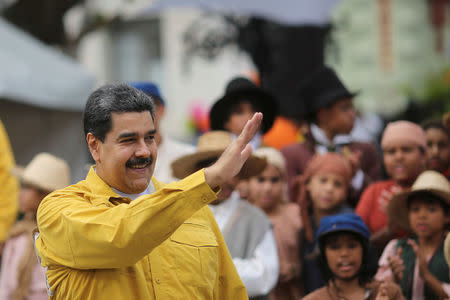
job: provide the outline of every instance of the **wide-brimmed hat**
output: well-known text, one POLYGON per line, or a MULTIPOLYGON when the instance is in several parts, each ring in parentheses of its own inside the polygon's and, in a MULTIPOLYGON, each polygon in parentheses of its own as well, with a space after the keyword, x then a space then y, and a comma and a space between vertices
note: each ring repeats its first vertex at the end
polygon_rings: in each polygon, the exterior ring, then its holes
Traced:
POLYGON ((66 161, 48 153, 38 153, 25 168, 21 167, 15 167, 10 171, 23 183, 31 185, 42 190, 50 192, 70 185, 70 169, 66 161))
POLYGON ((420 174, 409 191, 400 193, 394 196, 388 203, 387 210, 388 218, 395 221, 395 222, 404 229, 409 230, 408 206, 407 199, 415 194, 425 192, 432 194, 440 198, 450 206, 450 184, 446 178, 439 172, 429 170, 420 174))
POLYGON ((355 92, 351 92, 346 88, 333 69, 326 66, 321 66, 299 85, 299 98, 306 103, 306 113, 309 117, 315 114, 320 108, 327 107, 341 99, 348 98, 352 98, 358 94, 355 92))
MULTIPOLYGON (((224 151, 232 141, 232 134, 225 131, 209 131, 198 138, 196 153, 185 155, 173 161, 171 165, 174 177, 181 179, 197 171, 199 163, 207 161, 212 161, 218 158, 224 151)), ((248 178, 256 175, 263 171, 267 164, 266 159, 257 157, 252 154, 245 163, 238 175, 241 178, 248 178)))
POLYGON ((224 125, 228 118, 232 106, 242 100, 246 100, 257 106, 264 115, 261 126, 261 130, 264 134, 271 129, 278 111, 278 106, 274 97, 269 93, 265 91, 250 80, 243 77, 236 77, 227 84, 224 95, 214 103, 210 111, 210 122, 212 130, 225 130, 224 125))
POLYGON ((316 236, 316 242, 322 242, 324 237, 332 233, 341 232, 351 232, 356 234, 367 240, 370 238, 370 232, 361 217, 353 213, 346 213, 342 214, 338 214, 330 216, 323 217, 320 222, 319 228, 317 229, 316 236))

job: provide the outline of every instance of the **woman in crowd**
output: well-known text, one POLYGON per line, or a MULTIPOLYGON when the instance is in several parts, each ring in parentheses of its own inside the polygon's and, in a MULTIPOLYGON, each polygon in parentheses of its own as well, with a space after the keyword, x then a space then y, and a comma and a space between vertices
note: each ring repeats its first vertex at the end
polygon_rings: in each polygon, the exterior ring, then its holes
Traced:
POLYGON ((32 239, 32 231, 37 228, 36 217, 37 210, 41 201, 46 195, 55 190, 63 188, 70 184, 70 172, 69 167, 65 161, 50 154, 46 153, 41 153, 36 155, 24 170, 14 169, 14 172, 21 182, 21 186, 19 198, 19 209, 24 215, 23 219, 15 224, 11 229, 8 235, 2 259, 0 279, 0 299, 5 300, 41 300, 48 299, 45 277, 45 272, 44 268, 40 266, 36 256, 32 239))

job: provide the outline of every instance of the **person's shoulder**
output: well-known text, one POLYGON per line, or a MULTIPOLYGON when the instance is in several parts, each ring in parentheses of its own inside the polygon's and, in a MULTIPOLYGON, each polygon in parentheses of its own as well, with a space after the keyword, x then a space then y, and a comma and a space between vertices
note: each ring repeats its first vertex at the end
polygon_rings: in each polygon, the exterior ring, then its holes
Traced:
POLYGON ((243 215, 249 218, 250 221, 257 223, 261 222, 265 222, 269 224, 271 224, 271 222, 269 218, 265 212, 261 209, 245 200, 240 200, 239 207, 236 209, 240 210, 243 215))
POLYGON ((323 287, 321 288, 316 290, 310 293, 301 299, 306 300, 314 300, 319 299, 317 300, 326 299, 331 299, 327 291, 327 287, 323 287))

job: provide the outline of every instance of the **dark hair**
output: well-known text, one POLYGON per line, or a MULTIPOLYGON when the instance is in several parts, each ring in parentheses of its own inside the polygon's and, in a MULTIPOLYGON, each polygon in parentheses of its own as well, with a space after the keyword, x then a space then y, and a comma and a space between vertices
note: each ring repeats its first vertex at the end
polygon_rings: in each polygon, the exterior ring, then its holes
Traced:
POLYGON ((441 206, 444 211, 445 214, 448 214, 450 208, 446 201, 442 198, 432 193, 425 191, 418 191, 418 192, 411 194, 407 199, 406 198, 408 211, 409 211, 411 203, 414 200, 418 200, 424 202, 428 204, 437 203, 441 206))
POLYGON ((442 123, 443 122, 441 122, 437 120, 430 120, 421 124, 422 127, 424 131, 427 131, 429 129, 438 129, 442 131, 450 138, 450 133, 442 123))
POLYGON ((358 234, 354 233, 350 231, 337 231, 320 238, 319 243, 319 249, 318 264, 323 278, 325 282, 329 282, 329 281, 334 279, 335 277, 333 273, 329 267, 327 259, 325 253, 325 246, 329 237, 345 233, 349 233, 362 245, 363 251, 361 266, 359 271, 357 275, 360 285, 363 285, 371 281, 376 272, 377 268, 376 264, 377 264, 376 260, 370 258, 374 256, 373 250, 370 246, 369 241, 362 236, 358 234))
POLYGON ((149 111, 153 120, 155 107, 151 97, 147 95, 143 92, 128 85, 124 84, 109 84, 101 87, 94 91, 89 97, 86 104, 83 115, 83 121, 85 137, 88 133, 92 133, 95 137, 104 142, 106 135, 112 127, 111 120, 111 113, 138 112, 149 111))

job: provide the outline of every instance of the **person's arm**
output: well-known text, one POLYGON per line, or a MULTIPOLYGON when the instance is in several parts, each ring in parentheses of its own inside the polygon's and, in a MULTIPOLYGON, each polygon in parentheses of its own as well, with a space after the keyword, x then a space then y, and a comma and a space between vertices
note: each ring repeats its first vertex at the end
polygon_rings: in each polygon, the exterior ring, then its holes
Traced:
POLYGON ((17 216, 18 190, 18 183, 15 177, 11 173, 11 169, 14 165, 14 160, 8 137, 2 124, 0 121, 0 195, 0 242, 3 246, 8 231, 13 224, 17 216))
POLYGON ((205 182, 203 171, 199 171, 177 183, 168 185, 154 193, 137 198, 129 204, 124 204, 108 207, 104 204, 94 205, 79 195, 77 190, 65 189, 51 194, 42 201, 37 214, 38 226, 40 233, 35 245, 41 258, 46 266, 54 264, 80 269, 105 268, 116 268, 132 265, 150 252, 169 237, 182 223, 200 209, 216 198, 216 195, 205 182))
POLYGON ((249 297, 264 295, 268 294, 276 284, 278 280, 279 270, 279 264, 276 243, 272 228, 265 233, 265 234, 262 240, 255 249, 253 256, 247 259, 234 258, 233 261, 243 282, 247 290, 249 297))
POLYGON ((222 234, 213 216, 212 212, 210 212, 211 226, 216 238, 218 245, 218 268, 214 290, 214 299, 226 299, 247 300, 248 298, 246 289, 237 271, 222 234))
POLYGON ((255 113, 254 117, 248 121, 240 136, 230 144, 215 164, 178 182, 170 184, 150 195, 141 196, 130 203, 109 207, 104 204, 98 205, 91 204, 95 197, 107 197, 91 194, 85 195, 86 191, 82 191, 72 187, 52 193, 41 202, 37 215, 39 235, 35 242, 38 253, 44 266, 59 265, 80 269, 117 268, 133 265, 168 238, 184 221, 210 202, 216 199, 216 195, 211 188, 216 189, 223 183, 236 176, 249 156, 252 150, 248 143, 257 131, 262 119, 262 113, 255 113), (83 197, 89 197, 90 202, 83 197))

